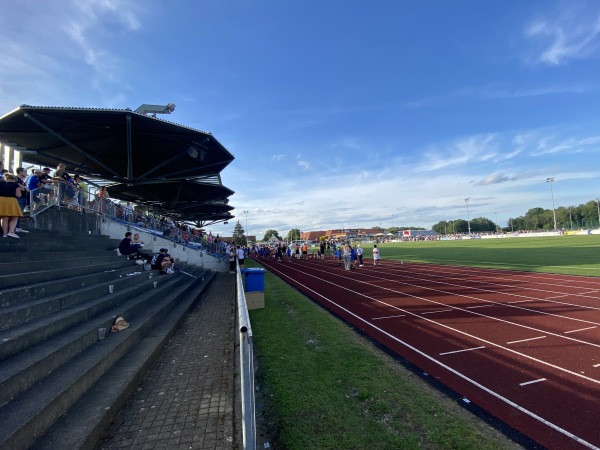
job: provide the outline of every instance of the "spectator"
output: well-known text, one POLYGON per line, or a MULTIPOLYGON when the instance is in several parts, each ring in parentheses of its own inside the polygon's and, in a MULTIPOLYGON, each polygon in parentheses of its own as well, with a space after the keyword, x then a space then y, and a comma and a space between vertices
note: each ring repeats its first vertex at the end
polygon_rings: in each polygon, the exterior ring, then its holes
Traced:
POLYGON ((138 259, 142 258, 147 260, 148 264, 152 258, 148 255, 144 254, 139 251, 141 245, 137 244, 132 245, 131 232, 126 232, 124 239, 122 239, 119 245, 119 252, 121 255, 128 256, 128 259, 138 259))
POLYGON ((151 263, 151 268, 154 270, 160 270, 162 273, 171 274, 175 272, 175 259, 168 253, 168 249, 164 248, 161 248, 158 253, 153 256, 151 263))
POLYGON ((145 242, 140 239, 140 235, 137 233, 135 233, 131 242, 131 245, 137 245, 139 249, 145 245, 145 242))
POLYGON ((89 193, 89 189, 87 184, 83 178, 76 174, 73 178, 75 184, 78 189, 78 203, 82 208, 86 208, 89 193))
MULTIPOLYGON (((22 167, 18 167, 16 170, 17 177, 17 181, 21 190, 21 197, 17 198, 17 200, 22 212, 23 213, 28 204, 29 195, 27 187, 25 181, 27 177, 26 170, 22 167)), ((28 233, 28 231, 21 228, 20 225, 21 218, 19 218, 15 230, 18 233, 28 233)))
POLYGON ((230 247, 229 252, 229 272, 230 274, 234 274, 236 269, 235 261, 236 253, 234 247, 230 247))
POLYGON ((237 251, 236 251, 240 269, 243 269, 244 267, 244 260, 245 256, 244 249, 239 246, 238 244, 237 249, 237 251))
POLYGON ((345 244, 343 248, 343 254, 344 266, 345 270, 351 270, 351 248, 349 244, 345 244))
POLYGON ((357 256, 358 256, 359 266, 362 267, 364 266, 363 261, 363 250, 360 244, 358 244, 358 246, 356 250, 357 256))
POLYGON ((17 200, 21 195, 22 191, 18 184, 16 176, 9 173, 5 172, 1 181, 0 179, 0 223, 4 237, 20 238, 15 232, 17 223, 19 217, 22 217, 22 212, 17 200))
POLYGON ((102 186, 98 192, 97 195, 98 208, 98 212, 102 213, 104 212, 106 208, 106 204, 108 200, 108 193, 105 186, 102 186))
POLYGON ((31 194, 31 199, 32 203, 30 206, 31 210, 34 211, 38 209, 38 205, 41 201, 40 194, 40 189, 42 186, 41 175, 42 177, 42 171, 38 169, 34 169, 33 174, 26 178, 26 187, 31 194))
POLYGON ((376 244, 374 244, 373 250, 373 254, 374 266, 379 266, 380 264, 380 254, 376 244))

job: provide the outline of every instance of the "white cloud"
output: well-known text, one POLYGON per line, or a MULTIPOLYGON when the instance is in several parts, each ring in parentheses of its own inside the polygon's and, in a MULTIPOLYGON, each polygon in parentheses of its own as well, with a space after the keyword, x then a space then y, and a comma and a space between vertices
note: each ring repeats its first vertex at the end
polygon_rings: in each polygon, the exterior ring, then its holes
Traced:
POLYGON ((409 102, 404 106, 413 107, 423 107, 443 105, 447 105, 461 99, 468 98, 482 100, 492 100, 496 99, 500 100, 566 94, 582 94, 596 92, 598 88, 585 84, 548 84, 541 86, 504 86, 497 83, 493 83, 488 85, 482 86, 465 87, 457 89, 444 93, 409 102))
POLYGON ((82 106, 92 103, 96 106, 121 98, 123 90, 128 90, 128 85, 121 75, 127 64, 117 54, 121 49, 114 50, 115 35, 124 40, 128 34, 141 29, 134 3, 117 0, 73 0, 60 3, 54 2, 36 2, 26 0, 12 4, 0 17, 0 50, 3 63, 0 67, 0 102, 8 108, 24 103, 36 105, 62 105, 66 104, 82 106), (98 101, 98 93, 104 101, 98 101))
POLYGON ((462 166, 470 163, 474 161, 485 161, 494 157, 496 153, 496 149, 495 134, 486 134, 484 135, 476 135, 456 140, 452 143, 442 148, 438 147, 431 148, 424 153, 424 160, 416 171, 433 171, 456 166, 462 166))
MULTIPOLYGON (((536 19, 525 28, 525 35, 540 44, 535 55, 536 62, 554 66, 563 64, 572 59, 585 59, 596 53, 599 49, 600 21, 600 15, 597 10, 591 14, 583 10, 569 9, 564 9, 557 12, 555 16, 536 19)), ((572 4, 564 3, 565 7, 572 4)))

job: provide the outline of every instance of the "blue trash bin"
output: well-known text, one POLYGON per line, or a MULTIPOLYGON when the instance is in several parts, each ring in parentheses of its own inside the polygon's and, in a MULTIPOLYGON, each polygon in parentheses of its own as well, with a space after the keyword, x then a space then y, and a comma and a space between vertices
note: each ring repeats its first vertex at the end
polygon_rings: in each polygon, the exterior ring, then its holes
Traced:
POLYGON ((245 268, 241 270, 241 273, 245 275, 245 292, 264 292, 264 275, 266 271, 264 268, 245 268))

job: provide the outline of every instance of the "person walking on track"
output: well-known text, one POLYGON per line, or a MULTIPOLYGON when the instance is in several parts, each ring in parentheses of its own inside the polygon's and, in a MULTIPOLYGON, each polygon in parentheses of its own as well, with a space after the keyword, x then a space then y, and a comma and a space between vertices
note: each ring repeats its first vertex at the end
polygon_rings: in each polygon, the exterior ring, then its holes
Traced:
POLYGON ((374 266, 379 266, 380 264, 380 254, 379 249, 378 249, 376 244, 374 244, 373 250, 373 254, 374 266))

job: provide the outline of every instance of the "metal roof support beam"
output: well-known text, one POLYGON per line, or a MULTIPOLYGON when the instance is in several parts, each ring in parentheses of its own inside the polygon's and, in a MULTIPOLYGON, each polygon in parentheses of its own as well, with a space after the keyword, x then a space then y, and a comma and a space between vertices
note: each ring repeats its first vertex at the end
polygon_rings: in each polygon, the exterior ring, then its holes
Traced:
MULTIPOLYGON (((169 164, 177 159, 187 155, 191 157, 189 150, 190 146, 183 151, 175 155, 171 158, 162 162, 162 163, 156 166, 149 171, 139 177, 142 179, 146 177, 164 166, 169 164)), ((201 144, 196 144, 206 148, 202 144, 210 140, 210 136, 203 140, 201 144)), ((196 170, 196 167, 192 167, 192 168, 185 171, 185 173, 191 172, 196 170)), ((206 151, 202 157, 201 161, 204 162, 204 158, 206 154, 206 151)), ((166 177, 170 179, 172 174, 167 174, 166 177)), ((211 165, 202 165, 203 168, 209 167, 211 165)), ((197 152, 196 157, 200 156, 197 152)))
POLYGON ((89 154, 85 151, 74 144, 38 120, 29 113, 25 111, 24 116, 31 121, 47 132, 55 137, 73 149, 80 153, 105 169, 116 177, 120 177, 119 174, 114 171, 109 167, 104 164, 89 154))
POLYGON ((127 179, 130 183, 133 179, 133 167, 132 144, 132 140, 131 119, 131 115, 127 113, 126 118, 126 124, 127 140, 126 144, 127 148, 127 179))
MULTIPOLYGON (((183 150, 185 151, 179 153, 172 157, 167 160, 165 160, 160 164, 155 166, 149 171, 138 177, 138 179, 142 179, 146 178, 146 177, 164 166, 165 166, 176 160, 184 155, 187 155, 187 150, 183 150)), ((167 176, 163 176, 160 178, 170 178, 167 176)), ((194 170, 196 169, 192 169, 190 170, 194 170)))

